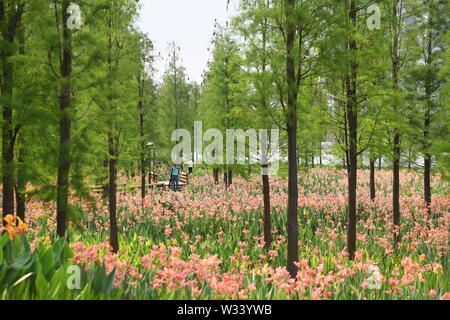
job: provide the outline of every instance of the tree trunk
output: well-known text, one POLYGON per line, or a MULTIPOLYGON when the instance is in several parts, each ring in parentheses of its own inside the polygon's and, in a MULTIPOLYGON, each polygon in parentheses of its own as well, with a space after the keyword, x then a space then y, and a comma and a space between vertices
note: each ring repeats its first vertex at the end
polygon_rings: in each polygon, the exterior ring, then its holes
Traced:
MULTIPOLYGON (((347 152, 348 156, 348 223, 347 246, 348 254, 350 260, 354 260, 356 248, 356 234, 357 210, 356 205, 357 171, 357 124, 357 83, 357 64, 354 57, 349 62, 350 72, 346 77, 346 89, 347 103, 346 107, 347 111, 348 133, 348 148, 347 152)), ((357 11, 355 1, 351 0, 348 18, 352 26, 356 27, 356 17, 357 11)), ((352 36, 347 44, 351 56, 357 49, 356 41, 352 36)))
MULTIPOLYGON (((424 126, 423 130, 424 146, 423 144, 424 152, 424 199, 427 209, 429 217, 431 217, 431 211, 430 207, 431 203, 431 157, 430 150, 431 144, 429 134, 430 134, 431 116, 431 110, 433 103, 433 85, 432 81, 433 77, 430 71, 428 70, 425 83, 426 107, 424 117, 424 126)), ((427 46, 425 63, 430 69, 433 64, 433 54, 432 50, 433 42, 433 30, 435 21, 433 20, 433 16, 430 16, 428 20, 427 41, 427 46)), ((430 1, 430 11, 432 11, 432 4, 430 1)))
POLYGON ((394 226, 397 230, 397 232, 394 232, 393 241, 393 246, 395 251, 398 247, 398 243, 400 239, 400 198, 399 200, 400 192, 400 134, 396 133, 394 137, 394 146, 393 153, 394 151, 393 172, 393 218, 394 226))
POLYGON ((323 166, 322 159, 322 142, 320 142, 319 147, 320 147, 319 160, 320 168, 324 167, 323 166))
POLYGON ((292 278, 296 277, 298 269, 295 265, 298 260, 298 214, 297 209, 298 203, 297 166, 297 107, 298 85, 296 81, 294 53, 294 44, 296 32, 294 26, 292 16, 295 5, 295 0, 286 0, 285 15, 287 17, 286 26, 286 65, 287 87, 287 94, 288 98, 287 105, 287 119, 286 119, 288 139, 288 209, 287 218, 288 226, 287 231, 288 235, 287 244, 287 270, 292 278))
POLYGON ((430 154, 426 153, 425 155, 424 164, 424 200, 426 204, 428 213, 430 216, 431 212, 430 206, 431 204, 431 158, 430 154))
MULTIPOLYGON (((347 112, 344 112, 344 132, 345 150, 344 163, 344 167, 347 171, 348 176, 350 174, 349 171, 350 170, 349 163, 349 140, 348 142, 349 137, 348 120, 348 116, 347 112)), ((347 80, 344 80, 344 83, 346 83, 347 80)), ((345 87, 345 85, 344 86, 344 90, 346 90, 345 87)), ((347 92, 344 93, 347 94, 347 92)))
MULTIPOLYGON (((144 155, 141 151, 141 198, 144 199, 146 195, 146 171, 145 169, 146 165, 144 155)), ((152 184, 151 180, 150 178, 149 184, 152 184)), ((151 171, 150 173, 149 172, 151 178, 151 171)))
POLYGON ((223 174, 224 183, 225 187, 228 187, 228 176, 226 168, 225 167, 223 174))
MULTIPOLYGON (((60 68, 62 83, 60 97, 60 132, 59 157, 57 183, 57 235, 61 237, 65 236, 67 227, 68 207, 69 179, 70 163, 71 121, 70 109, 71 103, 71 88, 72 64, 71 32, 66 23, 61 24, 63 38, 62 45, 62 54, 60 68)), ((70 4, 69 0, 62 0, 62 18, 64 22, 69 19, 69 14, 67 10, 70 4)))
POLYGON ((217 168, 213 168, 214 183, 217 184, 219 184, 219 169, 217 168))
POLYGON ((373 202, 374 201, 376 196, 375 177, 375 159, 370 158, 370 198, 373 202))
POLYGON ((233 177, 232 170, 230 169, 228 169, 228 186, 231 186, 233 183, 233 177))
MULTIPOLYGON (((393 237, 393 249, 397 250, 400 239, 400 166, 401 148, 400 144, 401 138, 400 132, 398 128, 394 128, 393 163, 393 195, 392 199, 393 205, 393 222, 395 230, 393 237)), ((398 9, 398 4, 394 1, 391 8, 392 10, 392 16, 394 19, 392 34, 393 37, 391 45, 391 70, 393 91, 397 93, 399 89, 399 81, 400 59, 399 42, 401 30, 398 22, 401 18, 398 16, 402 14, 398 9)), ((396 117, 401 118, 398 109, 398 99, 393 104, 393 110, 396 117)))
MULTIPOLYGON (((140 125, 141 148, 140 160, 141 164, 140 166, 141 168, 141 198, 144 199, 146 194, 146 169, 145 171, 146 166, 144 150, 145 149, 144 132, 144 120, 143 109, 143 105, 142 101, 139 101, 139 108, 140 112, 139 117, 140 117, 139 121, 140 125)), ((152 184, 151 180, 150 178, 149 184, 152 184)), ((150 176, 151 178, 151 174, 150 172, 150 176)))
POLYGON ((409 149, 408 152, 408 169, 410 172, 412 164, 411 161, 411 149, 409 149))
POLYGON ((111 132, 108 139, 109 157, 109 205, 110 227, 110 245, 112 248, 114 253, 117 253, 119 249, 118 238, 117 213, 116 211, 117 201, 117 184, 116 186, 117 171, 116 164, 117 166, 117 161, 114 143, 114 139, 111 132))
MULTIPOLYGON (((263 172, 262 176, 263 192, 264 214, 264 236, 265 250, 269 250, 272 241, 271 232, 271 217, 270 196, 270 192, 269 177, 267 173, 268 172, 263 172)), ((268 169, 267 165, 266 165, 264 166, 263 167, 263 171, 268 169)))

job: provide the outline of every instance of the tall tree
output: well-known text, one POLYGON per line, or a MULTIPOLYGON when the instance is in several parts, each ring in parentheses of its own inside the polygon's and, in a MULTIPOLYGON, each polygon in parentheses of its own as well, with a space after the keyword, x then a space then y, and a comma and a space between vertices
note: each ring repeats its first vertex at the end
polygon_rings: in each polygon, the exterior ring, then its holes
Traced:
POLYGON ((411 28, 405 28, 411 18, 412 7, 405 0, 390 0, 383 3, 386 14, 386 35, 388 38, 390 67, 391 101, 391 106, 390 125, 392 129, 390 140, 392 164, 392 205, 394 230, 393 239, 393 247, 395 251, 398 247, 400 239, 400 170, 402 134, 405 129, 404 106, 402 97, 405 93, 401 86, 402 74, 405 68, 414 56, 411 50, 414 50, 414 41, 411 41, 411 35, 415 31, 411 28))
POLYGON ((444 47, 443 37, 448 28, 449 20, 439 12, 447 7, 447 1, 429 0, 424 2, 422 6, 418 8, 419 13, 416 13, 418 22, 417 43, 422 45, 422 49, 420 52, 420 61, 424 61, 412 69, 409 80, 413 81, 415 85, 411 89, 418 93, 418 108, 412 116, 414 124, 421 136, 414 135, 414 139, 422 142, 421 154, 424 162, 423 179, 424 200, 429 214, 431 214, 431 176, 434 147, 434 141, 439 140, 445 132, 441 130, 441 125, 438 118, 441 118, 444 109, 438 98, 439 90, 443 83, 443 79, 438 75, 438 71, 441 69, 443 61, 441 57, 444 47), (422 117, 422 121, 416 121, 417 117, 419 113, 422 117))
POLYGON ((26 4, 22 1, 12 1, 0 1, 0 30, 2 43, 0 52, 1 58, 1 82, 0 86, 1 92, 2 118, 2 172, 3 194, 2 205, 3 215, 14 214, 14 147, 16 135, 13 119, 14 100, 13 96, 14 82, 14 65, 11 58, 17 53, 18 47, 16 41, 17 33, 21 18, 26 4))
POLYGON ((374 133, 378 128, 378 117, 383 104, 377 96, 384 93, 380 83, 385 70, 381 59, 377 58, 381 51, 376 48, 382 47, 381 31, 372 30, 366 25, 365 5, 356 0, 350 0, 334 6, 334 16, 329 18, 333 23, 321 47, 324 58, 324 65, 329 68, 328 86, 333 100, 330 110, 332 121, 337 128, 335 135, 344 154, 348 181, 347 190, 348 194, 347 207, 348 212, 347 223, 347 250, 350 261, 354 259, 356 250, 357 202, 357 180, 359 157, 363 152, 373 146, 374 133))
MULTIPOLYGON (((270 9, 271 1, 268 0, 241 1, 241 14, 235 19, 234 24, 239 30, 246 40, 246 64, 248 72, 248 76, 253 88, 248 103, 249 107, 247 112, 251 114, 253 121, 253 125, 257 125, 264 129, 270 128, 279 122, 275 114, 279 113, 279 104, 273 102, 276 102, 275 89, 272 79, 272 73, 270 70, 270 51, 269 49, 272 33, 269 23, 269 16, 263 12, 270 9)), ((260 158, 263 201, 264 223, 264 241, 266 251, 270 248, 272 240, 271 213, 270 200, 269 160, 271 155, 267 154, 266 159, 260 158)))
POLYGON ((154 46, 149 38, 143 35, 141 39, 141 63, 138 76, 138 80, 139 100, 138 104, 139 114, 139 132, 141 140, 140 143, 140 156, 141 178, 141 197, 145 199, 146 189, 146 164, 145 157, 147 146, 145 131, 146 122, 145 121, 145 112, 144 107, 148 99, 147 95, 149 92, 149 86, 151 86, 150 80, 148 76, 148 72, 151 71, 151 64, 153 60, 152 51, 154 46))
MULTIPOLYGON (((238 128, 244 128, 248 126, 247 118, 242 107, 246 98, 246 84, 243 71, 241 69, 244 63, 238 46, 227 28, 216 24, 213 40, 212 60, 209 64, 209 69, 205 75, 204 82, 203 94, 200 100, 200 108, 199 113, 207 128, 217 128, 224 131, 229 129, 238 128)), ((222 166, 223 171, 224 183, 226 187, 232 185, 232 175, 233 165, 228 157, 222 166)), ((218 176, 219 164, 215 164, 214 174, 218 176)))
POLYGON ((69 187, 69 174, 71 163, 71 101, 72 61, 73 57, 72 48, 72 32, 68 25, 70 14, 69 7, 71 2, 68 0, 61 0, 61 5, 55 4, 56 17, 58 17, 56 26, 61 37, 60 76, 61 76, 60 93, 60 102, 59 106, 60 116, 60 131, 58 173, 57 182, 57 234, 61 237, 65 236, 67 227, 69 187))
POLYGON ((94 93, 93 99, 100 109, 100 119, 99 129, 105 138, 105 142, 108 174, 108 199, 109 205, 110 245, 115 253, 119 248, 119 241, 117 217, 117 179, 119 160, 123 147, 130 138, 130 124, 135 124, 138 112, 136 106, 139 100, 138 82, 136 76, 141 65, 141 57, 139 40, 140 38, 136 31, 132 28, 131 24, 137 13, 137 6, 135 2, 130 0, 105 0, 103 27, 99 29, 101 40, 104 46, 104 58, 101 65, 102 70, 99 79, 99 83, 94 93))

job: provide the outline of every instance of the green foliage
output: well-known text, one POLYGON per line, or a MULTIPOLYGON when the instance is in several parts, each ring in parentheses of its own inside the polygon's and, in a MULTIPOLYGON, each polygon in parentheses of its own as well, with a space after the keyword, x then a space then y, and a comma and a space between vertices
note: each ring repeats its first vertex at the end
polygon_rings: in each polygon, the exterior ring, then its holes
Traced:
POLYGON ((115 299, 121 297, 121 290, 113 287, 113 283, 115 272, 107 273, 104 265, 95 265, 91 270, 81 270, 81 289, 71 289, 67 284, 70 280, 69 267, 74 266, 70 261, 72 252, 64 238, 59 239, 51 245, 40 243, 32 250, 25 237, 20 237, 10 241, 7 232, 0 237, 0 299, 13 299, 17 300, 34 299, 56 300, 69 299, 83 300, 100 299, 115 299))

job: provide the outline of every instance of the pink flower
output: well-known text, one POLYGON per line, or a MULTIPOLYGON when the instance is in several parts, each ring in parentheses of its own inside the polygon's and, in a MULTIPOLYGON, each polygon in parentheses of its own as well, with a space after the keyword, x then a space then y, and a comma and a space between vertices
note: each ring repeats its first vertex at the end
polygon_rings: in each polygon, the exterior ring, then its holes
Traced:
POLYGON ((436 290, 431 289, 430 291, 429 289, 428 296, 432 298, 433 298, 435 297, 437 293, 436 290))
POLYGON ((450 300, 450 292, 447 292, 441 296, 440 299, 441 300, 450 300))

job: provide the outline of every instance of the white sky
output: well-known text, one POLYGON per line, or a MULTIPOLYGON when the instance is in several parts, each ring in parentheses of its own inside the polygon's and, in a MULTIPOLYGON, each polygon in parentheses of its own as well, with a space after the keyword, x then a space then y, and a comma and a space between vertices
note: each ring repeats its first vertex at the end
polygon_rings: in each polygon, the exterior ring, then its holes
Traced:
POLYGON ((207 67, 207 63, 210 58, 210 54, 207 50, 213 35, 215 18, 219 23, 223 24, 232 16, 236 6, 231 3, 228 12, 226 6, 227 0, 143 0, 144 5, 141 13, 140 20, 138 24, 141 30, 148 34, 149 38, 153 41, 155 48, 155 53, 159 52, 161 56, 156 63, 157 73, 156 81, 160 81, 165 69, 167 65, 168 48, 168 43, 174 41, 181 48, 180 55, 182 61, 182 65, 186 68, 186 72, 191 81, 201 82, 201 76, 203 72, 207 67))

